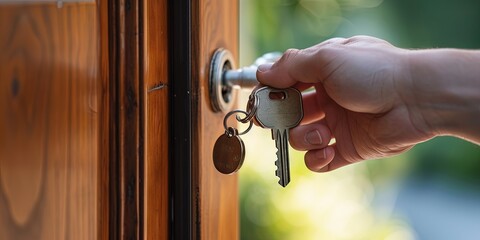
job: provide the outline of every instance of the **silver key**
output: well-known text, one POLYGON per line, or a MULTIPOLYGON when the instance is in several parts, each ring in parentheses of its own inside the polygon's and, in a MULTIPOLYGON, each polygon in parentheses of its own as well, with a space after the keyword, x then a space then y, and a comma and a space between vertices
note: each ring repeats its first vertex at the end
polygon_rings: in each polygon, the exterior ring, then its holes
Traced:
POLYGON ((255 119, 262 127, 272 129, 272 139, 275 140, 275 144, 277 149, 277 159, 275 163, 277 167, 276 174, 279 178, 279 184, 284 187, 290 182, 289 155, 288 146, 289 130, 299 124, 303 117, 302 98, 301 94, 296 88, 278 89, 267 87, 262 87, 253 92, 257 98, 258 105, 256 111, 255 119))

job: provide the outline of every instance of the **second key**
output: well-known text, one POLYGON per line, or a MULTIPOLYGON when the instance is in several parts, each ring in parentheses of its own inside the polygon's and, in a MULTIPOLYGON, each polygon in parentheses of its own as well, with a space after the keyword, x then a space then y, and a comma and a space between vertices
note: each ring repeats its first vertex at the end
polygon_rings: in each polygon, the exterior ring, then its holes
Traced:
POLYGON ((279 184, 284 187, 287 186, 290 181, 289 158, 288 144, 289 136, 289 130, 299 124, 303 117, 302 96, 300 92, 295 88, 277 89, 266 86, 258 89, 253 93, 257 99, 258 106, 257 106, 255 118, 258 123, 263 127, 272 129, 272 137, 275 142, 277 150, 277 159, 275 162, 277 169, 275 173, 279 178, 279 184))

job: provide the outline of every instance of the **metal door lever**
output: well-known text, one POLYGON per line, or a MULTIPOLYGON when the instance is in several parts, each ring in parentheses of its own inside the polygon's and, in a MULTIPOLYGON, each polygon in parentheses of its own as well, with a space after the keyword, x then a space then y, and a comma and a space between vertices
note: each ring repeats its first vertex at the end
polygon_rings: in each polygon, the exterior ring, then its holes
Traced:
POLYGON ((281 57, 281 53, 277 52, 267 53, 260 57, 251 65, 236 69, 234 60, 230 52, 225 49, 217 49, 212 58, 210 65, 209 86, 210 100, 213 111, 217 112, 221 111, 225 112, 230 110, 234 101, 233 100, 236 96, 235 88, 243 88, 250 89, 255 87, 258 83, 256 77, 256 73, 258 66, 265 63, 274 62, 281 57))

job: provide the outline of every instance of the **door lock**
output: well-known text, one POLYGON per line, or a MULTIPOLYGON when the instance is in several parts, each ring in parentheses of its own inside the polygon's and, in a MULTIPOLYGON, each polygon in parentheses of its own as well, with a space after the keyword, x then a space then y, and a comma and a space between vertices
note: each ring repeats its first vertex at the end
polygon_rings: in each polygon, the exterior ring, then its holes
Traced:
POLYGON ((281 53, 275 52, 267 53, 260 57, 251 65, 236 69, 235 63, 232 55, 228 50, 220 48, 215 51, 210 64, 209 87, 210 99, 211 105, 214 112, 226 112, 231 109, 237 93, 234 90, 239 88, 250 89, 255 87, 258 83, 256 76, 256 72, 259 65, 266 63, 274 62, 281 57, 281 53))

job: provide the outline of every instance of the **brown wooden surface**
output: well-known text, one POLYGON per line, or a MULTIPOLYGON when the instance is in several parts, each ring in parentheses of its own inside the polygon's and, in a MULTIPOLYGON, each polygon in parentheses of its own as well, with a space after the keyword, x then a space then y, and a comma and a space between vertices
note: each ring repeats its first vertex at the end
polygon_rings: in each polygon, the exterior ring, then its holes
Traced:
POLYGON ((144 84, 143 92, 144 98, 144 133, 145 139, 144 150, 145 154, 143 168, 143 223, 144 239, 168 239, 168 202, 169 198, 168 185, 168 159, 169 155, 168 146, 169 131, 168 130, 168 95, 169 91, 168 82, 168 53, 167 18, 167 0, 145 0, 143 6, 143 47, 142 52, 143 67, 142 72, 144 84))
POLYGON ((109 120, 107 110, 109 104, 108 89, 107 16, 105 3, 65 3, 59 8, 56 3, 20 4, 0 4, 0 239, 108 239, 108 129, 109 120))
POLYGON ((193 137, 197 140, 194 144, 194 159, 198 164, 197 168, 198 176, 196 176, 193 196, 198 196, 199 206, 197 220, 197 224, 200 224, 200 239, 239 239, 239 217, 237 175, 222 175, 213 167, 212 154, 213 146, 218 136, 224 132, 222 123, 225 113, 213 113, 210 105, 208 93, 208 80, 209 64, 214 51, 221 47, 230 50, 235 58, 238 59, 238 1, 210 0, 199 0, 197 5, 198 11, 193 10, 192 27, 194 31, 193 36, 194 67, 193 79, 196 90, 194 95, 197 111, 194 116, 195 130, 193 137))
POLYGON ((111 181, 118 181, 118 185, 111 189, 111 194, 117 197, 118 201, 111 201, 117 211, 111 213, 111 218, 118 219, 118 229, 114 229, 111 234, 116 239, 168 239, 168 103, 168 90, 167 11, 166 0, 135 0, 129 1, 119 0, 110 2, 110 26, 116 26, 110 29, 110 57, 114 63, 110 67, 110 78, 115 79, 111 84, 110 89, 115 95, 116 103, 112 105, 115 128, 111 138, 117 141, 111 149, 112 155, 116 155, 111 163, 111 181))
MULTIPOLYGON (((0 239, 168 239, 168 84, 167 15, 166 0, 123 1, 119 0, 94 3, 65 3, 59 8, 56 3, 0 5, 0 107, 0 239)), ((193 28, 194 108, 194 163, 194 197, 196 230, 201 239, 238 239, 238 222, 237 176, 222 176, 212 167, 211 153, 216 137, 223 132, 221 124, 224 114, 211 112, 207 94, 208 63, 214 50, 223 46, 238 56, 238 3, 217 1, 195 1, 192 22, 193 28)))
POLYGON ((110 40, 111 46, 110 51, 112 64, 110 70, 110 76, 115 94, 116 103, 112 105, 114 112, 115 119, 113 124, 116 128, 115 145, 112 150, 116 156, 112 163, 112 181, 116 181, 118 185, 112 186, 112 198, 117 198, 116 215, 118 229, 111 232, 115 239, 140 239, 142 234, 141 227, 142 223, 141 212, 141 184, 140 179, 142 174, 141 166, 143 162, 143 116, 142 79, 140 75, 140 36, 139 32, 140 0, 115 0, 110 2, 110 27, 111 25, 110 40))

